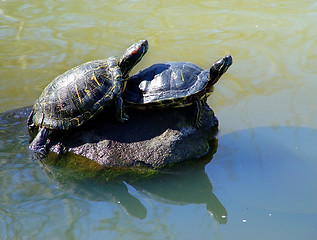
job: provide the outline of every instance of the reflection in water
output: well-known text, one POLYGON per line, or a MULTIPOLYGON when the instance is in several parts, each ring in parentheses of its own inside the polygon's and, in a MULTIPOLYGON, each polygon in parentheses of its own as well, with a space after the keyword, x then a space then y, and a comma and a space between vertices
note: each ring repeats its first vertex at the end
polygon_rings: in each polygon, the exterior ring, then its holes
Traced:
POLYGON ((217 141, 215 138, 211 144, 212 150, 208 155, 198 161, 178 165, 174 167, 158 171, 149 170, 154 174, 148 174, 145 169, 143 174, 132 175, 133 173, 122 174, 117 175, 116 170, 107 168, 102 168, 90 160, 73 156, 69 157, 56 157, 53 153, 46 159, 39 161, 40 165, 46 174, 56 182, 57 182, 61 189, 73 193, 81 198, 93 201, 104 201, 118 204, 130 215, 138 218, 143 219, 147 216, 147 210, 140 200, 130 194, 128 190, 127 184, 135 188, 138 192, 157 201, 179 205, 190 204, 206 204, 207 211, 220 223, 227 223, 227 211, 212 191, 212 185, 204 170, 205 166, 210 160, 217 147, 217 141))
MULTIPOLYGON (((225 208, 213 193, 213 188, 209 178, 205 172, 205 165, 211 160, 202 161, 190 164, 184 164, 174 167, 171 172, 160 175, 155 178, 131 183, 131 185, 143 194, 159 201, 169 203, 180 205, 181 204, 206 204, 207 211, 220 223, 227 223, 227 213, 225 208)), ((209 156, 208 159, 212 159, 209 156)))
POLYGON ((114 181, 110 183, 105 179, 99 178, 101 179, 96 178, 92 179, 88 177, 81 178, 81 176, 73 170, 60 167, 55 167, 51 165, 45 163, 45 160, 39 161, 39 164, 47 175, 57 183, 62 190, 70 192, 81 198, 86 199, 92 201, 103 201, 107 202, 116 203, 120 205, 127 212, 131 215, 141 219, 145 218, 147 214, 147 210, 145 208, 139 200, 128 193, 128 189, 126 185, 122 182, 114 181))

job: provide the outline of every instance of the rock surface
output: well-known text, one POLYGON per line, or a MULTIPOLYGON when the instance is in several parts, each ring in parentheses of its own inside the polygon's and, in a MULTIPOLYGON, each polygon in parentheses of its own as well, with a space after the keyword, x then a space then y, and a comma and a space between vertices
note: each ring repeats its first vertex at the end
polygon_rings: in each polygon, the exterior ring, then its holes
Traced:
POLYGON ((124 124, 119 124, 114 118, 113 108, 105 109, 105 110, 82 126, 66 132, 54 131, 50 138, 50 142, 48 146, 50 150, 58 154, 66 154, 70 152, 86 157, 104 166, 114 167, 115 166, 141 166, 160 167, 188 160, 194 160, 208 152, 209 148, 209 142, 214 136, 217 131, 218 121, 213 112, 204 109, 202 116, 202 123, 201 127, 197 129, 191 124, 193 120, 193 108, 183 108, 145 111, 137 110, 126 111, 130 117, 129 121, 124 124))

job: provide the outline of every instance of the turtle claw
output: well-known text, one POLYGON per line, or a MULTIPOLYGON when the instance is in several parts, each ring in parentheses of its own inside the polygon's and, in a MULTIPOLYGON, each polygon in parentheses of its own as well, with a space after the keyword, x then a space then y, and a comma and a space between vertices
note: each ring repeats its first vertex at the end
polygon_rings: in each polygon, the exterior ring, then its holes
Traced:
POLYGON ((126 122, 130 119, 127 118, 122 118, 120 121, 120 123, 124 124, 126 122))
POLYGON ((46 157, 48 153, 47 152, 45 148, 41 148, 43 149, 39 149, 35 150, 31 149, 35 155, 38 159, 42 159, 46 157))
POLYGON ((124 121, 128 121, 129 120, 129 116, 125 113, 123 113, 123 117, 122 117, 124 121))
POLYGON ((46 145, 40 145, 42 146, 37 145, 32 142, 30 146, 29 147, 29 148, 34 154, 38 159, 42 159, 46 157, 48 153, 47 154, 46 145))
POLYGON ((118 116, 117 118, 120 123, 123 123, 129 120, 129 116, 125 113, 123 113, 122 116, 118 116))

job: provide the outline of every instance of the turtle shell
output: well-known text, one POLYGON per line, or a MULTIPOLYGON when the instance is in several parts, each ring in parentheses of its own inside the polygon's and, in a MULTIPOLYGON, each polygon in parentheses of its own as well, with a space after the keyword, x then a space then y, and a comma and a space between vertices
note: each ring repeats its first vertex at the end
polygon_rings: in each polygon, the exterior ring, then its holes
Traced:
POLYGON ((155 64, 130 77, 129 81, 127 83, 127 87, 123 96, 124 100, 129 103, 138 104, 150 104, 154 105, 156 103, 164 105, 180 104, 180 102, 188 97, 201 92, 207 85, 209 81, 209 72, 206 70, 192 63, 186 62, 169 62, 165 63, 155 64))
POLYGON ((101 110, 110 101, 115 97, 115 91, 116 87, 113 79, 121 76, 121 72, 118 66, 118 62, 116 58, 111 58, 103 60, 97 60, 85 63, 69 70, 54 79, 44 90, 39 98, 35 103, 33 107, 33 113, 32 122, 37 126, 49 129, 55 129, 66 130, 81 125, 92 117, 101 110))

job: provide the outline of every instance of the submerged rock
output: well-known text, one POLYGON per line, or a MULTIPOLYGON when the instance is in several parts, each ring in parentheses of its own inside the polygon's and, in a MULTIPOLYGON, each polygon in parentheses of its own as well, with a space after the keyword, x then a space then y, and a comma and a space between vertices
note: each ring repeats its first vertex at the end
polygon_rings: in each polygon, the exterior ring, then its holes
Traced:
POLYGON ((112 109, 107 109, 81 127, 68 131, 55 131, 50 138, 49 149, 58 154, 74 153, 92 160, 103 166, 110 166, 108 167, 121 166, 127 167, 134 166, 141 166, 160 167, 173 164, 184 161, 196 159, 209 151, 209 142, 217 131, 218 121, 213 112, 204 108, 202 115, 202 122, 201 127, 197 129, 192 125, 193 119, 193 109, 190 107, 185 108, 141 111, 135 110, 127 111, 130 117, 129 121, 124 124, 120 124, 115 121, 112 109))

